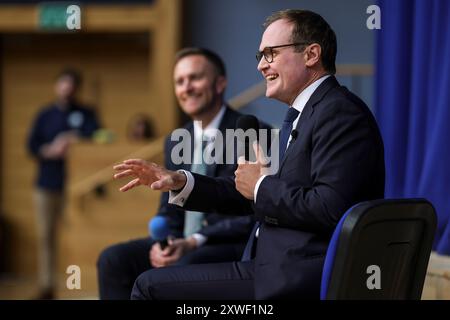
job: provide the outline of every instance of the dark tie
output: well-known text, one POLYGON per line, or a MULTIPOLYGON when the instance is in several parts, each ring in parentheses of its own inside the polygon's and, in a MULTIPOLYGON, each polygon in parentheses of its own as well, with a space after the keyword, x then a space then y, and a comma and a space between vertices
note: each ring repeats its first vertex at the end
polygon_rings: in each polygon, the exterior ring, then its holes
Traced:
MULTIPOLYGON (((283 123, 280 132, 279 155, 279 161, 280 165, 283 157, 287 148, 287 144, 289 139, 289 137, 293 128, 293 124, 294 120, 298 117, 299 111, 292 107, 290 107, 287 112, 283 123)), ((244 250, 243 255, 241 261, 248 261, 253 258, 256 245, 256 231, 260 228, 260 223, 261 222, 257 221, 254 226, 252 232, 244 250)))
POLYGON ((294 120, 298 117, 299 113, 299 111, 292 107, 290 107, 287 112, 280 132, 279 153, 279 161, 280 165, 286 151, 289 138, 293 128, 293 124, 294 120))

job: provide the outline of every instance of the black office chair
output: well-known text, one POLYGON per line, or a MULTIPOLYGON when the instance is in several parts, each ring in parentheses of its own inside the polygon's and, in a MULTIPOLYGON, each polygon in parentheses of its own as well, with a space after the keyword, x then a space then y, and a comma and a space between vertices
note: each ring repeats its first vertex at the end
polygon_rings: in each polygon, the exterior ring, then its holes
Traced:
POLYGON ((327 253, 322 276, 321 293, 321 299, 408 299, 419 300, 421 296, 432 245, 436 227, 436 215, 433 206, 425 199, 393 199, 389 200, 376 200, 359 203, 347 211, 340 221, 332 237, 327 253))

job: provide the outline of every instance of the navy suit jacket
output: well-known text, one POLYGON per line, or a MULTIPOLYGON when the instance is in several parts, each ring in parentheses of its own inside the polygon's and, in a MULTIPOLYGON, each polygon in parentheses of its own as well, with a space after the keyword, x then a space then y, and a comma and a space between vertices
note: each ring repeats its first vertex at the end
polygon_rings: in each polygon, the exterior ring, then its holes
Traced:
MULTIPOLYGON (((205 226, 198 232, 208 238, 207 243, 230 242, 245 242, 248 238, 255 220, 252 215, 233 217, 215 212, 212 212, 205 215, 205 226)), ((168 192, 162 194, 160 201, 160 206, 157 214, 168 217, 170 226, 171 234, 177 237, 183 237, 183 231, 185 214, 185 210, 175 205, 168 204, 168 192)), ((227 176, 233 175, 237 167, 236 162, 236 156, 235 154, 233 163, 227 164, 226 163, 220 164, 214 163, 207 166, 207 175, 212 177, 227 176)), ((165 167, 171 170, 180 170, 178 169, 190 170, 190 164, 175 164, 172 160, 171 155, 172 149, 181 141, 172 141, 169 135, 165 142, 165 167)), ((242 114, 227 107, 219 127, 219 128, 225 138, 225 129, 234 129, 237 120, 242 114)), ((183 139, 182 143, 190 143, 190 149, 193 153, 194 135, 193 121, 183 127, 192 139, 183 139)), ((225 156, 225 144, 221 150, 225 156)), ((240 216, 240 213, 235 214, 240 216)))
POLYGON ((329 240, 339 220, 346 210, 358 202, 384 197, 385 168, 384 163, 384 150, 381 136, 373 116, 363 101, 340 85, 334 77, 329 77, 315 91, 305 106, 297 125, 298 136, 289 146, 282 160, 277 174, 265 177, 259 187, 256 202, 249 201, 236 191, 233 178, 218 178, 214 179, 194 174, 195 186, 184 208, 205 211, 219 209, 224 213, 253 213, 261 224, 254 263, 255 299, 282 298, 319 298, 321 273, 329 240))

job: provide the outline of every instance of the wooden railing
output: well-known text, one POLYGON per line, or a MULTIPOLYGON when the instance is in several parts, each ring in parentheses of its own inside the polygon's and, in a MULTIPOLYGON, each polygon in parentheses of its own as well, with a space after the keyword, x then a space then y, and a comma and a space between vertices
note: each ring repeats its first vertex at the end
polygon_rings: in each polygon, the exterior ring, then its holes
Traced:
POLYGON ((100 185, 103 185, 111 181, 112 179, 113 166, 123 160, 135 158, 146 159, 150 160, 160 155, 163 151, 163 146, 164 138, 162 137, 155 140, 140 148, 134 152, 127 154, 126 156, 119 159, 111 159, 111 163, 107 166, 80 181, 76 181, 69 186, 69 194, 73 197, 77 198, 91 192, 95 189, 100 185))

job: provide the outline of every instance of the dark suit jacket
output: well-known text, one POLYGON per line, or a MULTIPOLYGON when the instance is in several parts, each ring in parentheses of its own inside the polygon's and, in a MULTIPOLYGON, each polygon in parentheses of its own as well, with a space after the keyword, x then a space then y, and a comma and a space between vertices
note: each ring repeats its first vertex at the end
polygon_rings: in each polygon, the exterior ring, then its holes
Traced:
POLYGON ((329 77, 316 90, 307 103, 301 115, 297 126, 298 136, 290 145, 276 174, 265 178, 260 185, 255 203, 248 201, 236 191, 233 178, 210 178, 194 174, 195 186, 184 208, 205 211, 220 208, 221 212, 230 214, 254 212, 256 218, 262 223, 257 244, 255 262, 255 295, 256 299, 279 298, 319 298, 320 280, 325 255, 330 237, 341 216, 353 205, 359 202, 384 197, 384 184, 385 176, 383 143, 375 120, 364 102, 340 85, 334 77, 329 77))
MULTIPOLYGON (((245 242, 248 238, 255 220, 253 215, 249 215, 240 217, 232 217, 214 212, 207 214, 205 218, 205 227, 198 232, 208 238, 208 243, 227 242, 245 242)), ((168 217, 172 236, 183 237, 183 230, 185 214, 185 210, 173 205, 167 203, 168 199, 168 193, 163 193, 160 199, 160 207, 157 214, 168 217)), ((224 159, 223 164, 212 164, 207 166, 207 175, 212 177, 227 176, 233 175, 236 168, 236 155, 234 155, 234 160, 232 164, 226 164, 224 159)), ((171 170, 180 170, 178 169, 190 170, 190 164, 176 164, 172 162, 171 155, 172 149, 181 141, 172 141, 169 135, 165 142, 165 167, 171 170)), ((225 138, 225 129, 234 129, 237 120, 241 114, 227 107, 219 127, 219 128, 225 138)), ((193 153, 194 135, 193 123, 191 120, 184 128, 189 135, 183 138, 183 143, 190 143, 190 149, 193 153)), ((225 154, 225 144, 221 153, 225 154)))

